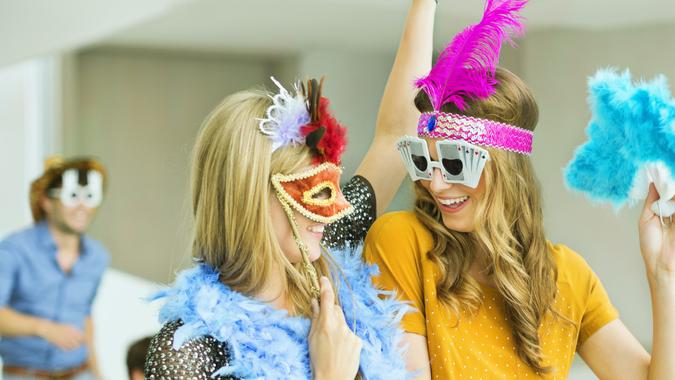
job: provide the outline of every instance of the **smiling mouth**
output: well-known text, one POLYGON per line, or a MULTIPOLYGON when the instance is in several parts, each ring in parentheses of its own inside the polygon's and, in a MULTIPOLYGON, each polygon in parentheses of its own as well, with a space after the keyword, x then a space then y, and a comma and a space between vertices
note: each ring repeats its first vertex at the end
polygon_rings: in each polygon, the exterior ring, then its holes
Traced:
POLYGON ((437 198, 437 199, 440 204, 447 207, 452 208, 457 208, 464 204, 470 197, 468 196, 462 196, 464 197, 450 198, 445 199, 437 198))

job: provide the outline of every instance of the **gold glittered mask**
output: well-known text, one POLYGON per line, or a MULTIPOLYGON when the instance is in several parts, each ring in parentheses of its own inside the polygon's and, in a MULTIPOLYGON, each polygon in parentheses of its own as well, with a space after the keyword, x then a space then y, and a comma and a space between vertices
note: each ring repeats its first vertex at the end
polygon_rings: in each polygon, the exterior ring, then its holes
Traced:
POLYGON ((272 178, 273 185, 282 202, 286 202, 294 209, 312 221, 328 224, 334 222, 351 213, 354 209, 346 200, 340 189, 339 184, 341 169, 333 163, 327 162, 305 171, 291 175, 275 174, 272 178))
POLYGON ((347 202, 339 187, 339 181, 342 170, 332 162, 326 162, 308 170, 290 175, 276 174, 272 176, 272 183, 276 192, 276 195, 284 210, 291 226, 295 241, 300 251, 302 258, 302 265, 309 279, 310 289, 313 297, 318 298, 320 291, 317 272, 309 259, 308 248, 302 240, 298 231, 298 226, 294 215, 293 209, 309 219, 318 223, 332 223, 353 212, 353 206, 347 202))

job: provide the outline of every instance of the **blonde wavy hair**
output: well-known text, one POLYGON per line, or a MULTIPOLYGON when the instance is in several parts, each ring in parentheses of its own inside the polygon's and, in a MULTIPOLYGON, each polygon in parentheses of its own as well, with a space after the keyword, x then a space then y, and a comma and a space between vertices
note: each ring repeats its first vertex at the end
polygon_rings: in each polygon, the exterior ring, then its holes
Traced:
MULTIPOLYGON (((233 289, 251 297, 261 289, 272 270, 281 270, 284 281, 284 290, 290 301, 290 315, 311 315, 309 285, 298 264, 292 264, 283 253, 274 233, 270 212, 270 202, 275 193, 271 183, 271 176, 276 173, 292 174, 311 164, 311 154, 307 146, 283 147, 272 153, 272 141, 258 130, 258 118, 263 117, 271 102, 269 94, 263 91, 241 91, 229 96, 211 112, 204 123, 194 146, 191 180, 193 213, 195 222, 192 249, 193 257, 219 270, 221 282, 233 289)), ((335 266, 325 251, 320 258, 313 263, 319 276, 323 275, 332 278, 329 274, 335 266)))
MULTIPOLYGON (((491 157, 482 173, 485 183, 485 193, 477 208, 475 230, 469 234, 450 230, 444 226, 441 214, 429 192, 419 182, 415 184, 415 214, 433 236, 434 244, 428 256, 438 267, 441 275, 437 285, 437 295, 458 318, 463 309, 473 314, 481 305, 481 290, 479 284, 468 274, 477 250, 487 255, 488 273, 495 283, 504 300, 505 313, 510 324, 518 356, 537 373, 549 373, 551 369, 543 366, 543 356, 538 329, 547 310, 559 315, 552 308, 555 299, 557 271, 545 239, 540 188, 529 157, 501 150, 488 148, 491 157)), ((538 121, 538 107, 530 91, 519 78, 507 70, 498 67, 496 77, 499 83, 494 94, 486 99, 470 102, 466 111, 460 111, 452 104, 444 105, 443 111, 508 123, 533 131, 538 121)), ((415 99, 416 106, 422 112, 433 111, 428 98, 422 90, 415 99)))

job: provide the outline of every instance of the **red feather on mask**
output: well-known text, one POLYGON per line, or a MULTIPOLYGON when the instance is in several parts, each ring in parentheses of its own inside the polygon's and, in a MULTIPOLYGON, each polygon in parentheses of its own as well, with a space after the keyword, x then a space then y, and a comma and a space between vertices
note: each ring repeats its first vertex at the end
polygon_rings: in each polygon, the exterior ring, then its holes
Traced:
POLYGON ((333 163, 339 166, 341 156, 344 152, 346 147, 346 128, 341 125, 332 115, 329 110, 329 102, 327 98, 321 97, 318 103, 318 120, 306 125, 301 128, 301 132, 305 137, 321 128, 324 128, 323 134, 317 144, 313 147, 316 150, 315 163, 320 163, 328 161, 333 163))
POLYGON ((341 125, 331 114, 329 108, 329 102, 327 98, 321 96, 323 84, 323 77, 320 82, 314 79, 308 80, 306 87, 303 83, 302 91, 306 99, 311 122, 301 127, 301 133, 306 139, 306 143, 312 150, 315 156, 313 161, 316 163, 331 162, 339 166, 341 156, 345 150, 346 144, 346 128, 341 125))

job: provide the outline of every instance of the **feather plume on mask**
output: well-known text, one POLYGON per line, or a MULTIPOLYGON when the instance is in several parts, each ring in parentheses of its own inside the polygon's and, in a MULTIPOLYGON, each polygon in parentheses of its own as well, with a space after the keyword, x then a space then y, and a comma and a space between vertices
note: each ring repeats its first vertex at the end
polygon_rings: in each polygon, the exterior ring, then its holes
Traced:
POLYGON ((588 140, 576 149, 574 156, 565 169, 565 181, 569 188, 583 193, 596 203, 611 203, 617 211, 626 204, 635 204, 647 196, 649 185, 652 181, 661 199, 651 205, 651 211, 664 218, 675 214, 675 201, 670 200, 675 196, 675 109, 675 100, 671 94, 665 76, 659 76, 650 81, 633 81, 629 71, 620 72, 611 68, 600 70, 588 80, 589 100, 592 116, 586 131, 588 140))
POLYGON ((504 41, 513 44, 512 36, 521 36, 524 32, 522 18, 518 13, 526 4, 527 0, 487 0, 483 18, 479 23, 468 27, 456 36, 440 55, 429 75, 416 81, 416 86, 424 90, 428 95, 434 110, 439 111, 443 105, 452 102, 461 110, 465 110, 468 99, 485 99, 494 93, 494 87, 497 83, 495 73, 498 64, 501 47, 504 41))

